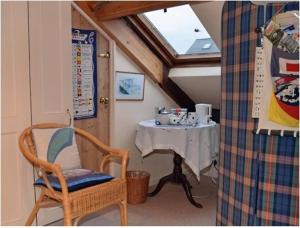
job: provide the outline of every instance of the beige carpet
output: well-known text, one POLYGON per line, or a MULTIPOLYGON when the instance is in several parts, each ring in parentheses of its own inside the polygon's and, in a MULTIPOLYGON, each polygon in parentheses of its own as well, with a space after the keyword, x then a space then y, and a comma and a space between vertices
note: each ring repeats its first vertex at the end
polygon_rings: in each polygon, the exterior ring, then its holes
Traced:
MULTIPOLYGON (((216 217, 217 187, 208 177, 202 176, 200 183, 198 183, 189 177, 193 187, 192 190, 193 195, 197 196, 196 201, 202 204, 204 208, 201 209, 194 207, 187 199, 182 186, 170 183, 167 183, 157 195, 153 197, 149 197, 145 203, 137 205, 128 205, 128 215, 129 225, 134 226, 164 226, 168 225, 173 226, 183 226, 187 225, 192 226, 203 226, 201 225, 211 226, 215 225, 216 217)), ((91 216, 84 218, 80 223, 80 225, 89 226, 120 226, 119 211, 117 207, 111 207, 91 216)), ((50 225, 63 225, 63 221, 58 221, 50 225)))

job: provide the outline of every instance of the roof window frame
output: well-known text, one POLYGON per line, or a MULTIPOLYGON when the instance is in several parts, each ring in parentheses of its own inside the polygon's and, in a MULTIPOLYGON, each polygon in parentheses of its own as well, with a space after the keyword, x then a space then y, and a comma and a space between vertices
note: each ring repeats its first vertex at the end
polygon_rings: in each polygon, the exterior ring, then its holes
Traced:
POLYGON ((192 54, 178 54, 174 49, 158 30, 149 20, 145 15, 141 14, 129 16, 125 18, 128 23, 132 28, 145 42, 151 49, 155 53, 160 57, 166 62, 168 66, 173 67, 181 65, 205 64, 209 64, 213 63, 216 64, 220 64, 221 60, 221 53, 192 54))

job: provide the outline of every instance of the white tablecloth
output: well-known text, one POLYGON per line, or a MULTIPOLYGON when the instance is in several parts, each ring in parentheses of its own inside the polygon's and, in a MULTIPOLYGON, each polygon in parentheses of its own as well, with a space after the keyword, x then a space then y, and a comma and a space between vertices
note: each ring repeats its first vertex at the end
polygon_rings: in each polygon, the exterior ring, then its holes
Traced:
POLYGON ((216 123, 212 121, 208 124, 203 124, 195 126, 189 126, 155 125, 155 120, 145 120, 138 124, 135 144, 142 153, 142 156, 145 156, 157 149, 170 149, 174 151, 184 159, 186 164, 190 167, 200 181, 200 171, 210 165, 213 160, 217 157, 219 149, 219 127, 216 123))

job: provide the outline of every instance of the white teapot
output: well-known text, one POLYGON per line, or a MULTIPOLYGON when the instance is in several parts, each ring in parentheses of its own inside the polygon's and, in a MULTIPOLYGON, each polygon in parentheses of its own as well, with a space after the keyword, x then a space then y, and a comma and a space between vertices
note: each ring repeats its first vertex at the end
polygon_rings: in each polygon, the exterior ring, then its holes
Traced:
POLYGON ((159 124, 164 125, 168 125, 169 123, 169 118, 170 112, 166 111, 168 110, 165 110, 161 111, 158 115, 157 113, 157 118, 156 118, 159 123, 159 124))

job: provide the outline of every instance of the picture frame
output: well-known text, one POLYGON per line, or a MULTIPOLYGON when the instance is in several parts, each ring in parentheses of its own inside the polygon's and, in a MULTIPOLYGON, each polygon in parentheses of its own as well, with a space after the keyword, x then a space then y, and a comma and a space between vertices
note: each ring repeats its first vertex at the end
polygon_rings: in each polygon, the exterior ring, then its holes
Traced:
POLYGON ((144 96, 145 78, 144 74, 139 73, 127 72, 117 71, 116 74, 115 92, 115 96, 116 100, 125 100, 130 101, 128 100, 136 101, 140 101, 144 100, 144 96))

